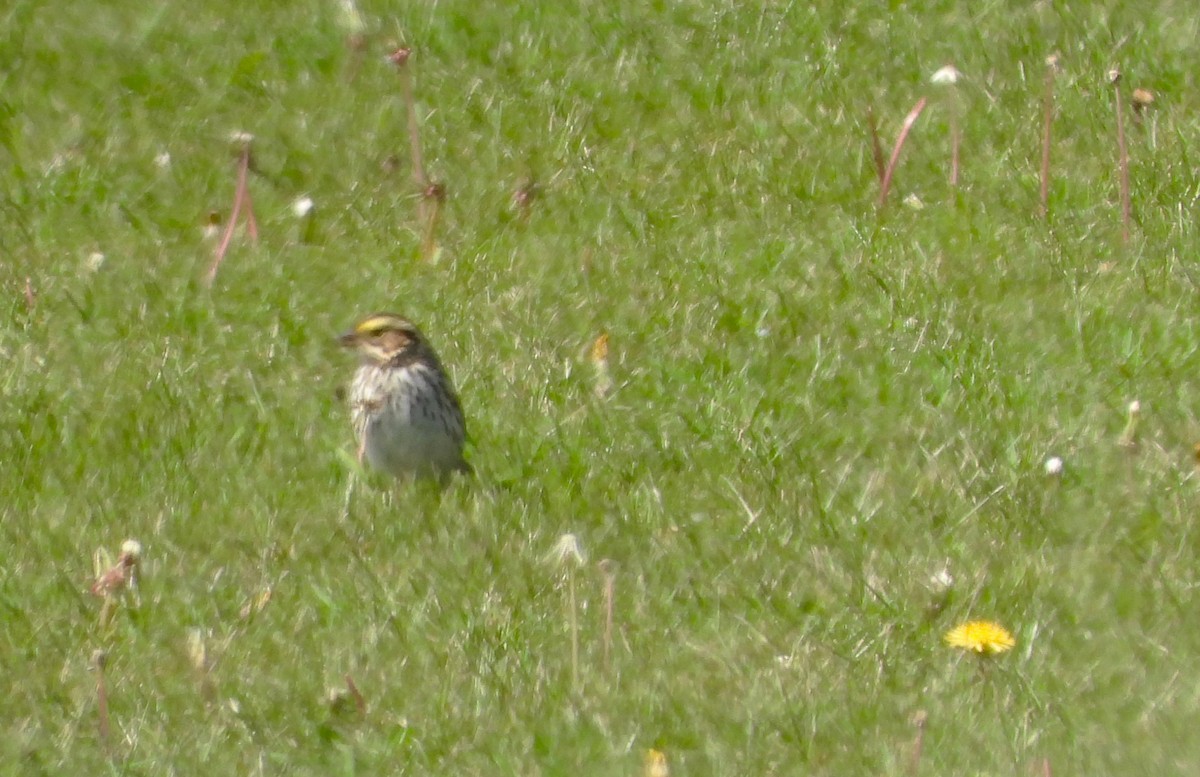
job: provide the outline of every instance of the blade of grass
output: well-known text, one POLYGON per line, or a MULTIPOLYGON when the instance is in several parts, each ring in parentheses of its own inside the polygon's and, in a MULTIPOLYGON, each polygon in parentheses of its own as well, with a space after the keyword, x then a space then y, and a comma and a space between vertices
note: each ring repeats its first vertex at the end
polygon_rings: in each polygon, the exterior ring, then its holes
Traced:
POLYGON ((1129 243, 1131 233, 1131 203, 1129 169, 1128 153, 1124 128, 1123 103, 1120 87, 1121 74, 1116 68, 1109 72, 1109 80, 1114 89, 1115 97, 1115 115, 1118 151, 1118 172, 1120 188, 1122 228, 1122 242, 1129 243))
POLYGON ((867 115, 868 126, 871 140, 873 157, 878 180, 882 186, 884 180, 886 171, 886 161, 881 141, 878 132, 877 120, 872 109, 868 108, 867 115))
POLYGON ((1052 55, 1046 59, 1047 68, 1043 100, 1043 118, 1042 149, 1040 177, 1039 212, 1043 219, 1048 218, 1048 206, 1051 148, 1053 113, 1054 115, 1054 88, 1058 62, 1058 55, 1052 55))

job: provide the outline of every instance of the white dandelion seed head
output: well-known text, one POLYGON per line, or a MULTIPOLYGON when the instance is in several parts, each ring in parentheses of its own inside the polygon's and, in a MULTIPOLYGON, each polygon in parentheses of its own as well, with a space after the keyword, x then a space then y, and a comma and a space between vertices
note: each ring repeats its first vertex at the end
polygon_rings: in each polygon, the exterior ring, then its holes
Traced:
POLYGON ((166 151, 163 151, 155 156, 154 163, 160 169, 166 169, 170 167, 172 159, 170 153, 166 151))
POLYGON ((141 543, 133 539, 126 539, 121 546, 121 555, 137 561, 142 555, 142 547, 141 543))
POLYGON ((297 199, 292 204, 292 211, 297 218, 304 218, 312 212, 315 206, 313 200, 309 197, 305 196, 297 199))
POLYGON ((548 561, 562 565, 572 564, 576 566, 582 566, 585 562, 585 557, 578 539, 574 533, 567 533, 560 536, 551 552, 547 556, 548 561))
POLYGON ((951 85, 956 84, 962 75, 952 64, 947 64, 934 72, 930 79, 931 83, 938 85, 951 85))
POLYGON ((1056 476, 1061 475, 1064 469, 1064 464, 1063 459, 1057 456, 1051 456, 1046 461, 1044 465, 1045 473, 1050 476, 1056 476))
POLYGON ((1128 408, 1128 412, 1130 416, 1135 416, 1140 414, 1141 408, 1140 401, 1134 400, 1129 403, 1128 408))

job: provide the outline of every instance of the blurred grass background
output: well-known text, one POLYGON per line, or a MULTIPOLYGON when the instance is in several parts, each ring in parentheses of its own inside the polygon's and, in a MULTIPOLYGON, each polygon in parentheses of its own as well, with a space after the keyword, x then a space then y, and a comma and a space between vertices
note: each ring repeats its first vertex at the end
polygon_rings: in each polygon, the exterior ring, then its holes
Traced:
POLYGON ((1189 773, 1199 764, 1196 601, 1197 281, 1197 16, 1186 2, 818 4, 359 2, 363 47, 350 47, 346 8, 335 1, 46 4, 16 0, 0 11, 0 392, 0 514, 7 548, 0 563, 0 664, 9 680, 0 750, 9 773, 452 774, 640 774, 646 749, 662 750, 674 774, 909 774, 918 714, 927 715, 920 773, 1054 774, 1189 773), (456 378, 468 416, 477 478, 442 491, 365 481, 343 511, 352 441, 341 391, 354 367, 332 338, 359 314, 393 308, 420 322, 456 378), (409 45, 427 167, 448 188, 436 263, 422 260, 400 82, 385 54, 409 45), (211 289, 201 281, 215 249, 201 227, 234 199, 234 131, 253 132, 257 168, 249 183, 263 237, 257 248, 240 231, 211 289), (1111 66, 1158 99, 1129 126, 1135 234, 1121 244, 1111 66), (139 591, 101 624, 92 557, 132 536, 145 546, 139 591), (886 146, 919 96, 932 99, 905 148, 889 207, 880 213, 866 115, 873 110, 886 146), (942 645, 942 633, 966 618, 994 618, 1015 632, 1017 649, 984 665, 942 645), (1036 218, 1044 59, 1060 53, 1049 220, 1036 218), (572 681, 568 577, 551 553, 563 533, 576 535, 587 559, 574 573, 580 645, 579 683, 572 681), (951 100, 962 108, 963 170, 957 192, 947 182, 951 100), (607 331, 614 391, 597 399, 589 347, 607 331), (108 651, 109 741, 99 735, 94 650, 108 651), (604 559, 615 568, 612 653, 605 661, 604 559), (1136 449, 1117 445, 1132 400, 1143 407, 1136 449), (954 95, 928 78, 948 61, 965 73, 954 95), (523 219, 512 193, 532 180, 539 194, 523 219), (316 203, 311 233, 291 209, 305 195, 316 203), (365 716, 343 697, 347 673, 365 697, 365 716), (1050 455, 1066 460, 1061 479, 1043 473, 1050 455))

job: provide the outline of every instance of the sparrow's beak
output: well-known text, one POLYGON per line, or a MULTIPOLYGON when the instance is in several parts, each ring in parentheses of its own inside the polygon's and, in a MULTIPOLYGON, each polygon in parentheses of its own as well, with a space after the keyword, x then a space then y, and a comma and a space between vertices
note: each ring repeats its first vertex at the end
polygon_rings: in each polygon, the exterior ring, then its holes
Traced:
POLYGON ((349 349, 356 347, 359 342, 359 334, 354 330, 350 330, 339 335, 337 339, 341 347, 349 349))

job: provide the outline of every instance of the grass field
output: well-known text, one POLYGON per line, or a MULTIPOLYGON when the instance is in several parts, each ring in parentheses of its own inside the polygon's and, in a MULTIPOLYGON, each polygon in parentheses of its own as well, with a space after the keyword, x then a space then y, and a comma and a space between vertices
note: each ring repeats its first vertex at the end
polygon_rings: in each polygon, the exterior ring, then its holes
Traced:
POLYGON ((1198 255, 1200 22, 1190 2, 824 4, 360 2, 363 49, 349 47, 347 17, 336 1, 11 3, 0 10, 0 511, 5 549, 0 565, 0 774, 642 775, 648 749, 662 752, 672 775, 1190 775, 1200 764, 1200 592, 1194 445, 1200 438, 1198 255), (476 477, 439 490, 356 475, 344 390, 354 365, 333 339, 358 316, 382 308, 412 316, 437 346, 463 394, 476 477), (400 80, 385 54, 408 45, 427 168, 447 188, 434 262, 423 256, 400 80), (211 288, 203 281, 216 247, 201 227, 234 201, 233 132, 253 132, 258 245, 239 229, 211 288), (137 595, 91 596, 98 548, 113 556, 127 537, 144 546, 137 595), (919 97, 931 100, 912 131, 883 211, 866 116, 873 110, 887 150, 919 97), (1059 52, 1049 219, 1037 217, 1044 60, 1059 52), (1134 209, 1131 240, 1122 242, 1113 93, 1105 73, 1122 68, 1134 209), (947 647, 942 634, 967 619, 998 620, 1017 638, 1014 650, 987 660, 947 647), (607 332, 612 390, 600 397, 589 350, 607 332), (963 122, 961 182, 947 183, 951 111, 963 122), (1154 108, 1134 118, 1127 102, 1135 86, 1154 91, 1154 108), (947 61, 965 74, 954 92, 928 80, 947 61), (553 556, 569 532, 586 556, 577 566, 553 556), (1133 400, 1142 407, 1134 445, 1119 444, 1133 400), (539 193, 523 216, 512 193, 531 180, 539 193), (92 654, 105 650, 103 711, 92 654), (292 213, 302 196, 315 201, 311 225, 292 213))

